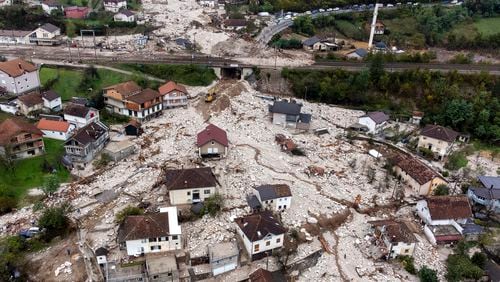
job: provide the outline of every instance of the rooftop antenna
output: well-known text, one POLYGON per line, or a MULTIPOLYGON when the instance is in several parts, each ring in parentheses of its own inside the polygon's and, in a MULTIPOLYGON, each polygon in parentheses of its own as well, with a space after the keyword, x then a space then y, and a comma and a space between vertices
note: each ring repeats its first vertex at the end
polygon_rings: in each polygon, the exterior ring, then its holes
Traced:
POLYGON ((374 10, 373 15, 371 26, 370 35, 368 45, 368 50, 371 50, 372 48, 373 40, 376 24, 378 12, 378 3, 376 3, 375 6, 374 10))

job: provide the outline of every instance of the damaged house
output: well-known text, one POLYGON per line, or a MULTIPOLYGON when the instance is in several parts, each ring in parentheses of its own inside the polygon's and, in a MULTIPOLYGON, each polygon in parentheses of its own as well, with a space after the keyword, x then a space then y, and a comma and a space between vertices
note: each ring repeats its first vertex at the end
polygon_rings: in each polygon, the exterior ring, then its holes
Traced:
POLYGON ((205 129, 197 134, 197 141, 198 153, 200 157, 224 157, 227 155, 228 145, 228 140, 226 132, 222 129, 210 123, 205 129))
POLYGON ((464 228, 460 224, 467 224, 468 219, 472 217, 472 213, 468 198, 464 195, 458 196, 434 196, 417 202, 416 209, 417 214, 425 225, 424 228, 424 232, 429 241, 433 244, 445 244, 460 241, 463 237, 463 232, 464 228))
POLYGON ((419 136, 418 143, 418 148, 424 148, 429 150, 434 154, 437 159, 442 160, 451 153, 453 145, 459 135, 458 133, 451 129, 442 126, 436 125, 426 125, 421 131, 419 136))
POLYGON ((486 210, 492 211, 495 213, 500 213, 500 176, 479 176, 477 181, 481 184, 476 187, 469 187, 467 195, 474 205, 486 208, 486 210))
POLYGON ((284 237, 287 229, 282 226, 274 217, 270 211, 264 211, 259 213, 235 219, 235 222, 238 227, 237 232, 242 240, 245 248, 250 258, 257 259, 271 254, 273 250, 283 247, 284 237))
POLYGON ((375 243, 380 249, 385 257, 389 259, 395 258, 398 256, 412 256, 414 251, 417 240, 406 224, 406 223, 394 220, 377 220, 368 222, 373 227, 374 233, 375 243))
POLYGON ((188 169, 166 170, 165 173, 165 184, 167 188, 171 205, 191 204, 201 202, 208 198, 216 193, 217 181, 213 173, 211 168, 207 167, 201 168, 192 168, 188 169))
POLYGON ((78 130, 71 138, 66 141, 64 146, 66 154, 65 158, 71 162, 83 163, 86 164, 93 160, 98 153, 102 150, 109 139, 109 130, 103 123, 96 121, 78 130))
POLYGON ((270 185, 262 185, 255 188, 254 195, 251 196, 248 201, 252 209, 252 210, 269 209, 273 211, 283 211, 290 207, 291 205, 292 194, 289 186, 285 184, 278 184, 270 185))
POLYGON ((273 124, 294 128, 302 130, 309 130, 310 126, 311 118, 311 114, 301 113, 301 109, 303 105, 298 103, 294 100, 289 101, 285 100, 275 101, 273 105, 269 105, 269 111, 272 117, 273 124))
POLYGON ((44 142, 42 138, 43 134, 36 126, 19 119, 14 118, 10 118, 0 123, 0 156, 11 159, 21 159, 33 157, 44 154, 45 152, 44 142))

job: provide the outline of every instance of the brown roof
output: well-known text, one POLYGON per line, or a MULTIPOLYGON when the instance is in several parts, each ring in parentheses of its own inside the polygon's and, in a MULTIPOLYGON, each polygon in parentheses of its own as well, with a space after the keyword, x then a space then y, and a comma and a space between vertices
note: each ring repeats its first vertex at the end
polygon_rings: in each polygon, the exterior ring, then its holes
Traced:
POLYGON ((154 100, 154 99, 159 97, 161 96, 157 91, 147 88, 149 89, 144 89, 144 90, 138 93, 127 97, 126 100, 139 104, 154 100))
POLYGON ((432 125, 428 124, 421 130, 420 135, 425 136, 436 139, 441 140, 448 142, 452 142, 455 141, 459 134, 453 130, 442 126, 436 125, 432 125))
POLYGON ((90 109, 90 108, 83 106, 83 105, 71 103, 66 106, 64 110, 64 114, 85 118, 87 115, 90 109))
POLYGON ((52 90, 47 90, 49 91, 45 91, 41 94, 43 98, 49 101, 52 101, 58 98, 60 98, 60 95, 56 93, 56 92, 52 90))
POLYGON ((215 141, 222 145, 223 145, 228 148, 228 140, 226 132, 222 129, 212 124, 209 124, 204 130, 198 133, 197 138, 197 146, 202 146, 207 143, 211 141, 215 141))
POLYGON ((227 26, 238 27, 245 26, 247 25, 247 21, 244 19, 228 19, 224 21, 224 24, 227 26))
POLYGON ((167 83, 159 87, 159 89, 158 89, 161 95, 164 95, 169 93, 175 90, 181 92, 185 94, 187 94, 187 92, 186 88, 182 85, 176 83, 172 81, 168 81, 167 83))
POLYGON ((285 197, 290 197, 292 196, 290 188, 287 184, 275 184, 273 185, 262 185, 258 187, 255 188, 259 193, 261 200, 263 201, 280 198, 285 197))
POLYGON ((404 171, 411 177, 421 185, 425 184, 430 181, 437 177, 443 178, 440 175, 430 168, 417 159, 410 156, 404 155, 398 155, 392 158, 393 163, 404 171))
POLYGON ((279 235, 283 234, 287 231, 273 216, 271 212, 267 211, 264 211, 259 213, 235 219, 235 221, 240 229, 241 229, 248 239, 252 242, 260 240, 267 236, 268 234, 279 235))
POLYGON ((42 118, 36 125, 38 129, 43 130, 48 130, 60 132, 67 132, 70 125, 67 121, 50 120, 42 118))
POLYGON ((469 218, 472 216, 472 211, 468 199, 464 194, 459 196, 435 196, 427 198, 427 203, 430 215, 432 220, 456 219, 469 218))
POLYGON ((18 58, 8 61, 4 62, 0 62, 0 71, 6 72, 9 76, 13 77, 17 77, 22 75, 27 72, 32 72, 37 71, 37 67, 34 65, 28 62, 18 58))
POLYGON ((259 268, 249 275, 250 282, 281 282, 286 281, 286 279, 283 274, 279 271, 272 272, 259 268))
POLYGON ((71 139, 67 141, 74 140, 81 144, 85 146, 86 145, 92 142, 96 141, 108 131, 108 129, 101 123, 92 122, 84 127, 79 129, 76 133, 71 139))
POLYGON ((130 240, 135 240, 149 238, 155 238, 168 236, 170 235, 169 230, 168 213, 156 213, 154 214, 139 215, 133 216, 129 216, 121 223, 119 227, 117 236, 118 242, 124 242, 130 240))
POLYGON ((204 167, 202 168, 196 168, 173 170, 167 170, 165 174, 165 182, 168 190, 177 190, 193 188, 216 187, 217 181, 210 167, 204 167))
POLYGON ((120 83, 118 84, 103 88, 105 90, 113 89, 120 93, 123 97, 125 97, 139 93, 142 89, 136 82, 132 81, 128 81, 126 82, 120 83))
POLYGON ((387 236, 390 241, 394 243, 401 242, 410 243, 417 242, 416 238, 408 227, 405 222, 403 222, 392 220, 377 220, 368 222, 377 229, 381 230, 385 229, 383 233, 387 236))
POLYGON ((30 92, 32 93, 25 94, 21 96, 18 97, 19 101, 23 103, 25 105, 29 107, 31 107, 39 104, 43 104, 42 95, 38 93, 34 92, 30 92))
POLYGON ((380 124, 388 120, 389 120, 390 117, 386 114, 383 112, 368 112, 368 113, 362 116, 363 117, 368 117, 373 120, 376 124, 380 124))
POLYGON ((22 133, 29 133, 43 135, 43 133, 34 125, 21 120, 16 118, 9 118, 0 124, 0 144, 5 145, 9 144, 11 139, 16 136, 22 133))

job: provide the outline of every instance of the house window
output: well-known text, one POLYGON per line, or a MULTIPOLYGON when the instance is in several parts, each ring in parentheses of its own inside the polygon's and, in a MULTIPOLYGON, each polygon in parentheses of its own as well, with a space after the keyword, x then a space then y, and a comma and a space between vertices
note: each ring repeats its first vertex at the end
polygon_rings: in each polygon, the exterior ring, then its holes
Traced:
POLYGON ((260 248, 259 244, 255 244, 254 247, 254 252, 258 252, 259 250, 259 246, 260 248))
POLYGON ((204 191, 205 196, 206 195, 211 193, 212 192, 208 189, 207 189, 205 190, 204 191))
POLYGON ((405 249, 404 253, 405 251, 405 253, 409 253, 409 249, 405 249))
POLYGON ((167 239, 167 237, 160 237, 160 241, 166 241, 167 239))
POLYGON ((178 239, 178 235, 173 235, 172 238, 172 240, 177 240, 178 239))
POLYGON ((267 241, 266 244, 266 246, 270 246, 270 241, 267 241))
POLYGON ((281 238, 277 238, 276 241, 276 243, 280 243, 281 242, 281 238))
POLYGON ((149 238, 149 242, 158 242, 158 238, 149 238))
POLYGON ((278 209, 281 209, 282 207, 283 206, 278 206, 278 209))
POLYGON ((141 243, 148 243, 148 239, 143 239, 142 238, 141 243))
POLYGON ((150 249, 152 251, 157 250, 161 250, 161 246, 159 245, 154 245, 156 246, 151 246, 150 249))
POLYGON ((190 190, 188 193, 187 191, 187 195, 190 196, 191 194, 190 190))

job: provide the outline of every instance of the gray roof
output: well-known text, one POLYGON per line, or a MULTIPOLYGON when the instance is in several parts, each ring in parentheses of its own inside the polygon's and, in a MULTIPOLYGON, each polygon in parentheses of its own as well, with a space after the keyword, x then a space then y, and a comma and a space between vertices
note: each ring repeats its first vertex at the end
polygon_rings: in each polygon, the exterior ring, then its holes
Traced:
POLYGON ((312 46, 316 43, 321 41, 320 40, 318 37, 314 36, 314 37, 309 38, 303 41, 303 45, 308 46, 312 46))
POLYGON ((381 49, 387 49, 387 45, 383 42, 377 42, 376 44, 375 42, 375 47, 381 49))
POLYGON ((52 24, 48 23, 45 24, 41 26, 40 27, 40 28, 45 30, 51 33, 52 33, 60 29, 60 28, 52 24))
POLYGON ((262 201, 270 200, 284 197, 288 197, 292 196, 291 191, 289 186, 285 184, 277 184, 273 185, 262 185, 255 188, 259 194, 262 201))
POLYGON ((124 9, 126 10, 122 10, 117 14, 122 14, 128 17, 132 16, 135 14, 131 11, 129 10, 124 9))
POLYGON ((44 98, 49 101, 52 101, 58 98, 60 98, 60 95, 56 93, 56 92, 52 90, 49 90, 41 93, 43 99, 44 98))
POLYGON ((258 199, 255 195, 251 195, 247 197, 247 202, 251 209, 252 207, 253 211, 254 209, 258 209, 261 208, 261 204, 258 199))
POLYGON ((299 119, 299 121, 303 123, 308 123, 306 124, 310 123, 312 116, 311 114, 302 114, 301 112, 299 119))
POLYGON ((368 117, 372 119, 376 124, 380 124, 388 120, 389 120, 389 116, 383 112, 369 112, 365 115, 361 117, 368 117))
POLYGON ((491 188, 500 189, 500 177, 496 176, 479 176, 478 179, 482 184, 485 188, 491 188))
POLYGON ((368 53, 369 52, 365 49, 363 48, 359 48, 354 51, 357 55, 361 57, 365 57, 368 53))
POLYGON ((469 190, 477 196, 480 197, 490 200, 493 199, 500 199, 500 189, 494 189, 496 188, 491 189, 487 188, 480 188, 470 187, 469 190))
POLYGON ((301 110, 302 104, 298 104, 294 102, 289 102, 285 100, 281 100, 283 101, 275 101, 273 105, 269 107, 269 111, 273 113, 278 113, 292 115, 299 115, 301 110))
POLYGON ((0 29, 0 36, 9 37, 24 37, 31 33, 32 31, 14 30, 4 30, 0 29))
POLYGON ((466 223, 461 225, 464 230, 463 229, 463 234, 479 234, 483 233, 484 228, 482 226, 475 224, 473 220, 471 219, 467 219, 466 223))

